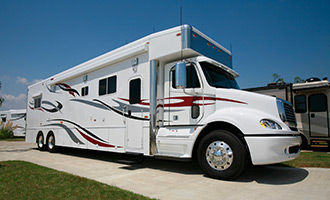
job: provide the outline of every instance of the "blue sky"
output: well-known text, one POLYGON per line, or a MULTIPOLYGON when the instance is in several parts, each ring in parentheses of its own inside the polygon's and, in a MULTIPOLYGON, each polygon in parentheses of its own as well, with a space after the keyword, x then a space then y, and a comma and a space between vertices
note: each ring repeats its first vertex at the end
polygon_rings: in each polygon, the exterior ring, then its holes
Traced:
POLYGON ((330 0, 261 0, 257 1, 235 0, 210 0, 206 1, 190 0, 143 0, 137 1, 113 0, 0 0, 0 80, 2 84, 0 95, 6 99, 5 103, 0 110, 26 107, 27 86, 39 80, 44 79, 116 48, 152 33, 153 30, 158 31, 180 25, 180 6, 183 6, 183 23, 192 25, 228 49, 232 46, 234 69, 241 75, 237 80, 242 88, 264 86, 268 83, 273 81, 272 74, 276 73, 282 76, 286 82, 293 82, 294 77, 298 76, 304 79, 311 77, 330 77, 330 0))

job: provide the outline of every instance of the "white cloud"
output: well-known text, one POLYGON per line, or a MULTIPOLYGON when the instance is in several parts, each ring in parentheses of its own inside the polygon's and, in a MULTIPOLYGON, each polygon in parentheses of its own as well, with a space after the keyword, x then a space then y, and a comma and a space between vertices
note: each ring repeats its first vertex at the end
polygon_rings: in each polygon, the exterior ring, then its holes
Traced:
POLYGON ((30 85, 30 83, 26 78, 22 77, 17 77, 17 78, 16 82, 20 83, 24 85, 30 85))
POLYGON ((22 109, 26 108, 27 104, 27 95, 22 93, 17 96, 16 96, 9 94, 0 94, 4 99, 5 100, 0 108, 0 110, 18 109, 22 109))
POLYGON ((44 79, 34 79, 32 82, 32 84, 34 84, 43 80, 44 79))

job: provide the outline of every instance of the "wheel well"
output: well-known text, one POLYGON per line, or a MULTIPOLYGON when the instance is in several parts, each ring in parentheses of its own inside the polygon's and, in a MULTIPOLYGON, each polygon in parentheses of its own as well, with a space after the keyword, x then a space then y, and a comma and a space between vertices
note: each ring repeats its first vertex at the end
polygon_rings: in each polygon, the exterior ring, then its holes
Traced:
POLYGON ((192 158, 195 159, 197 158, 197 151, 199 144, 203 137, 209 133, 214 130, 225 130, 230 132, 240 139, 244 145, 247 151, 249 156, 250 156, 249 149, 247 144, 244 138, 242 131, 235 126, 229 123, 225 122, 211 122, 200 132, 195 142, 193 149, 193 153, 192 158))

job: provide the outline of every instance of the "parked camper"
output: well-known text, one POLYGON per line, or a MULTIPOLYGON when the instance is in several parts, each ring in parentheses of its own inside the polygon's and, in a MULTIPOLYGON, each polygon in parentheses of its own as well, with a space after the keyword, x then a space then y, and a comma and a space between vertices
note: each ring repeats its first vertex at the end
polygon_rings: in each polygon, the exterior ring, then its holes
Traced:
POLYGON ((25 133, 26 115, 26 109, 16 109, 18 110, 14 110, 0 111, 0 120, 4 123, 8 123, 9 121, 13 123, 13 126, 17 126, 16 127, 13 131, 13 135, 16 137, 25 137, 25 133))
POLYGON ((294 104, 295 111, 297 116, 297 126, 299 130, 303 133, 303 144, 307 147, 320 147, 329 148, 330 134, 329 123, 330 125, 329 116, 329 111, 330 103, 329 99, 330 95, 330 84, 327 79, 321 80, 317 78, 309 78, 304 83, 286 84, 270 84, 265 87, 250 88, 246 90, 278 97, 278 98, 282 98, 294 104))
POLYGON ((47 148, 51 152, 60 146, 90 149, 123 153, 131 153, 160 158, 187 159, 197 158, 201 167, 209 176, 221 179, 231 179, 241 174, 246 167, 249 160, 256 165, 270 164, 294 159, 299 156, 301 139, 296 127, 296 121, 291 104, 283 100, 240 90, 235 79, 238 75, 232 68, 232 53, 193 27, 187 24, 150 35, 105 54, 30 86, 28 90, 27 133, 26 142, 36 142, 39 149, 47 148))

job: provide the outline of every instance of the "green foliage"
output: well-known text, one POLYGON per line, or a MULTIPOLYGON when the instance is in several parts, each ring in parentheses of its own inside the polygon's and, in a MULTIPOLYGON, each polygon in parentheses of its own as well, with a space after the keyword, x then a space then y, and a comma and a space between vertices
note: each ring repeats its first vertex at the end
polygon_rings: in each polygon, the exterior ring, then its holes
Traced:
POLYGON ((294 83, 304 83, 305 81, 305 80, 300 78, 300 76, 299 78, 298 76, 294 78, 294 83))
MULTIPOLYGON (((273 79, 273 83, 285 83, 284 77, 283 79, 280 75, 279 75, 275 73, 272 75, 273 79)), ((306 80, 299 78, 301 77, 296 76, 294 79, 294 83, 304 83, 305 81, 306 80)))
POLYGON ((273 83, 285 83, 284 77, 283 79, 280 75, 279 75, 275 73, 272 75, 273 79, 273 83))
POLYGON ((0 139, 6 139, 15 137, 13 135, 13 129, 14 131, 17 127, 18 126, 13 126, 13 124, 10 120, 6 123, 4 123, 1 119, 0 122, 0 139))
POLYGON ((324 152, 302 152, 298 158, 294 160, 282 163, 282 165, 292 167, 311 167, 326 168, 330 168, 330 153, 324 152))
POLYGON ((0 199, 4 199, 8 200, 15 199, 75 199, 109 199, 113 200, 120 199, 149 199, 149 198, 115 187, 100 183, 95 181, 61 172, 34 164, 22 161, 8 161, 4 162, 0 162, 0 199))

